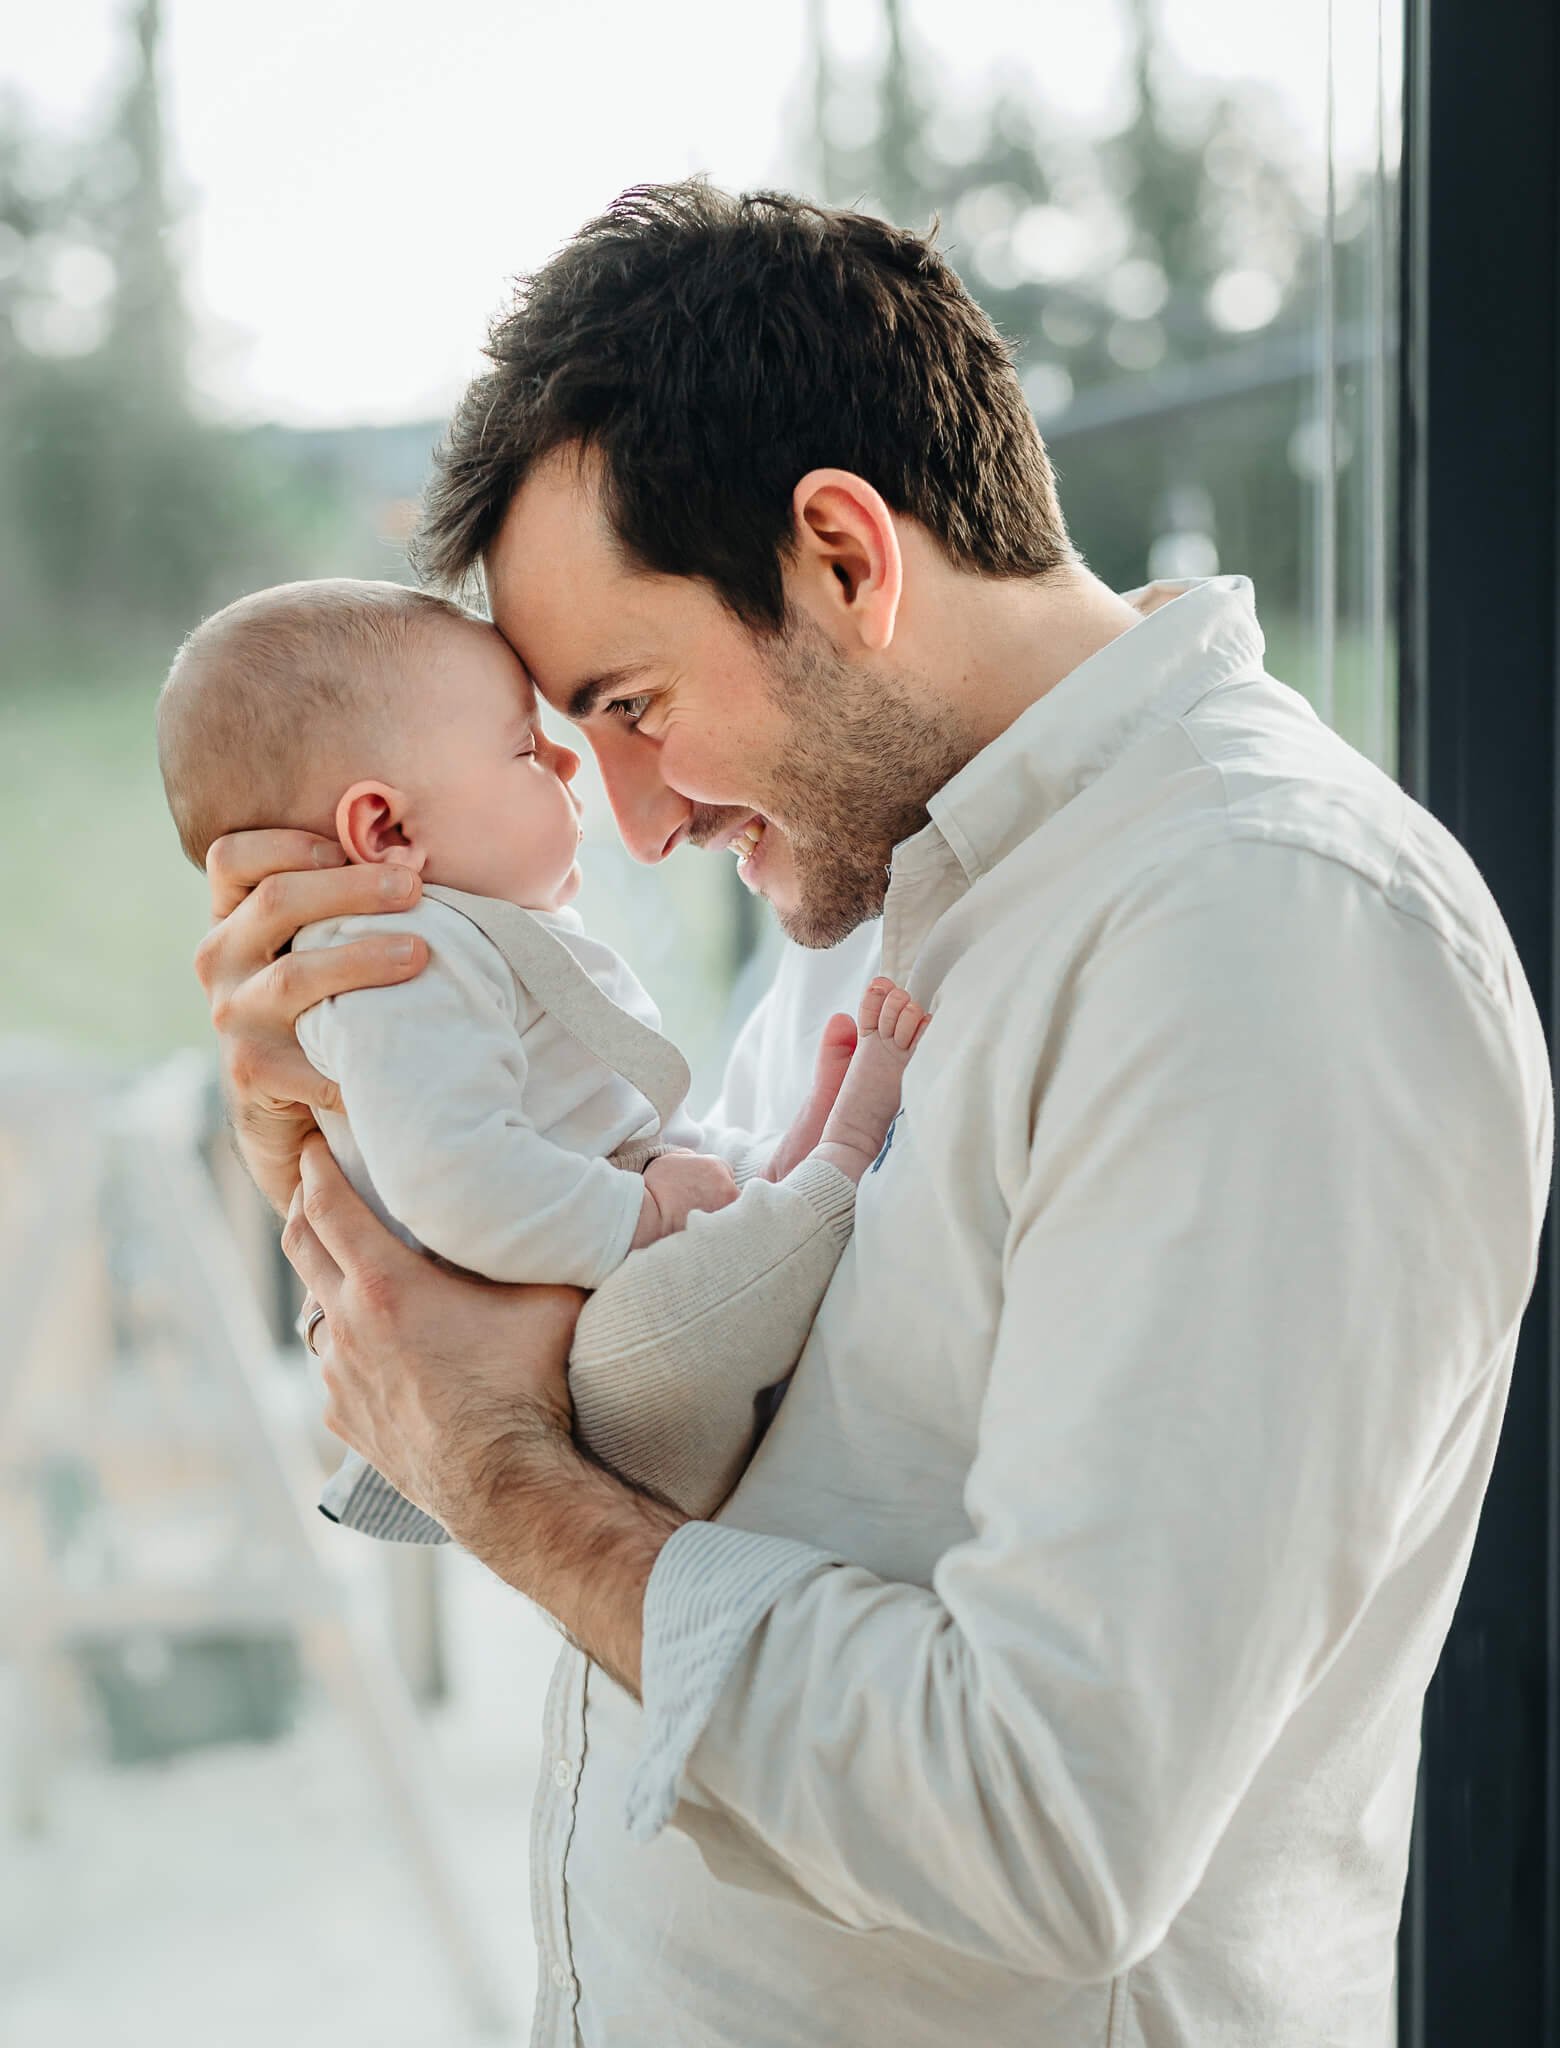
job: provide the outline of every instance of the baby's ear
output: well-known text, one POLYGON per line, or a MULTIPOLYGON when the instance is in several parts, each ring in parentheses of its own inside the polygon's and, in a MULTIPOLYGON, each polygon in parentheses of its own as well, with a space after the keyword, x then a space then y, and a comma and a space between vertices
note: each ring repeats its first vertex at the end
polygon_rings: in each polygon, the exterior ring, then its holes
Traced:
POLYGON ((361 781, 351 786, 339 800, 335 818, 337 838, 351 861, 365 864, 386 863, 407 866, 420 873, 426 861, 426 852, 412 843, 404 830, 405 798, 396 788, 379 781, 361 781))

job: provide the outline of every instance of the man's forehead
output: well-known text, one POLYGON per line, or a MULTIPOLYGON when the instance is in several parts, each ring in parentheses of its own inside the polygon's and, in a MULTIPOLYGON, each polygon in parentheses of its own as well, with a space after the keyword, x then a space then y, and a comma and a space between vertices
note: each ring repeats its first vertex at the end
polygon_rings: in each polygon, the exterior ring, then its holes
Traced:
POLYGON ((551 707, 578 718, 586 695, 603 679, 627 674, 646 661, 656 637, 646 578, 627 566, 600 510, 599 494, 575 463, 552 462, 526 481, 512 503, 485 563, 491 616, 551 707))
POLYGON ((484 564, 495 617, 513 593, 534 601, 539 586, 561 581, 571 584, 581 578, 599 581, 624 575, 624 565, 606 514, 595 463, 563 450, 540 463, 519 487, 509 504, 484 564))
POLYGON ((585 655, 598 630, 624 608, 633 581, 599 510, 599 499, 571 464, 565 469, 554 463, 528 478, 512 502, 484 563, 491 617, 534 675, 544 694, 552 695, 552 670, 585 655))
POLYGON ((576 720, 586 717, 614 690, 631 686, 648 666, 650 657, 642 651, 642 644, 621 631, 623 621, 557 620, 540 624, 523 604, 516 613, 513 647, 536 694, 555 709, 576 720))

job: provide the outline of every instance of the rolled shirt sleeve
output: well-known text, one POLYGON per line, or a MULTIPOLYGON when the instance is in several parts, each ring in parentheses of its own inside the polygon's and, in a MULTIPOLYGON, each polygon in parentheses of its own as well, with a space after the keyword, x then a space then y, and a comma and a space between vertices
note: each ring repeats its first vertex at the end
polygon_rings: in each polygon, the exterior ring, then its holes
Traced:
POLYGON ((771 1607, 791 1587, 840 1561, 795 1540, 692 1521, 678 1529, 658 1556, 646 1594, 642 1683, 647 1719, 642 1750, 629 1788, 628 1827, 637 1840, 652 1839, 673 1815, 682 1770, 735 1666, 771 1607))
POLYGON ((1188 1899, 1264 1758, 1406 1550, 1431 1475, 1466 1455, 1471 1399, 1508 1358, 1529 1285, 1544 1184, 1547 1078, 1514 1053, 1513 996, 1373 880, 1305 849, 1236 840, 1142 880, 1037 1027, 1028 1174, 1010 1201, 1003 1302, 964 1500, 973 1535, 941 1556, 929 1586, 887 1582, 808 1546, 727 1526, 689 1525, 662 1552, 645 1599, 644 1737, 627 1817, 641 1836, 669 1821, 705 1844, 711 1817, 744 1835, 813 1909, 852 1929, 905 1929, 983 1960, 1063 1981, 1102 1981, 1151 1952, 1188 1899))

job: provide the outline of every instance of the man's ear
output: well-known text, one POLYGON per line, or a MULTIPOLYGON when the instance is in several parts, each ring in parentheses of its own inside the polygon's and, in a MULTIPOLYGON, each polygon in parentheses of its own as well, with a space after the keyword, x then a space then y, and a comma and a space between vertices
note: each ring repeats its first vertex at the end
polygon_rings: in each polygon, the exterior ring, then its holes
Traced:
POLYGON ((793 575, 799 573, 810 597, 809 608, 852 632, 869 651, 882 652, 892 642, 902 592, 903 564, 895 517, 878 492, 862 478, 845 470, 819 469, 807 473, 794 488, 793 575))
POLYGON ((359 781, 346 790, 338 802, 335 819, 337 838, 350 861, 366 864, 385 863, 409 867, 420 874, 427 860, 426 850, 416 845, 404 828, 406 801, 401 791, 380 781, 359 781))

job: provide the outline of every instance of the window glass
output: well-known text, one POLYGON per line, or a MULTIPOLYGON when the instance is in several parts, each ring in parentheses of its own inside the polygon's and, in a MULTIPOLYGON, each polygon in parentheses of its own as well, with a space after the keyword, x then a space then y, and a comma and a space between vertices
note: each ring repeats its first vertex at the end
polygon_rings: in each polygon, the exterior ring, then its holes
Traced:
POLYGON ((1354 743, 1390 767, 1393 751, 1391 451, 1395 429, 1395 226, 1401 25, 1396 0, 1345 9, 1310 0, 1280 11, 1186 0, 1135 0, 1120 9, 1007 10, 975 3, 957 10, 886 4, 875 40, 862 39, 860 8, 822 8, 817 62, 818 179, 834 199, 862 194, 906 222, 941 216, 944 247, 1015 346, 1027 394, 1051 449, 1073 534, 1094 569, 1115 586, 1237 570, 1253 578, 1273 672, 1302 691, 1354 743))
MULTIPOLYGON (((366 40, 358 14, 283 6, 274 38, 237 56, 221 12, 78 1, 7 52, 9 95, 0 107, 0 541, 8 678, 0 713, 0 792, 17 846, 67 844, 83 816, 126 856, 92 889, 67 862, 23 919, 22 955, 0 989, 0 1029, 47 1030, 130 1058, 205 1039, 204 1012, 186 965, 204 915, 166 830, 147 744, 151 697, 171 646, 201 612, 268 580, 323 573, 407 574, 402 550, 432 446, 504 286, 624 183, 703 168, 731 187, 777 182, 919 225, 938 214, 943 246, 1011 339, 1078 544, 1114 586, 1235 569, 1253 577, 1273 670, 1389 767, 1395 731, 1392 585, 1399 0, 1254 10, 1235 0, 1050 0, 1041 8, 999 0, 811 0, 733 21, 713 0, 676 0, 653 17, 596 6, 500 26, 475 0, 453 0, 436 23, 405 7, 366 40), (592 120, 528 102, 517 131, 506 78, 569 75, 591 49, 592 120), (310 145, 280 159, 265 141, 267 110, 283 90, 310 145), (451 210, 424 173, 457 146, 463 205, 451 210), (101 961, 113 1002, 67 963, 82 953, 101 961)), ((722 853, 641 871, 621 852, 588 768, 587 913, 651 983, 707 1092, 739 1016, 776 941, 722 853)))
MULTIPOLYGON (((215 1089, 211 1033, 190 960, 207 922, 207 890, 176 849, 155 767, 152 705, 172 651, 195 621, 244 591, 297 576, 398 576, 432 448, 506 288, 626 185, 704 170, 729 189, 779 185, 926 225, 1008 335, 1080 549, 1112 586, 1237 571, 1253 578, 1272 670, 1389 769, 1395 749, 1396 230, 1401 0, 958 0, 669 0, 507 8, 488 0, 268 0, 264 9, 152 0, 56 0, 17 13, 0 50, 0 848, 9 885, 0 989, 0 1227, 13 1253, 18 1329, 38 1340, 1 1366, 14 1433, 3 1504, 21 1529, 28 1612, 57 1633, 0 1704, 25 1820, 49 1823, 0 1860, 0 1926, 21 1930, 0 1996, 0 2037, 64 2048, 122 2038, 127 2009, 162 2039, 260 2044, 480 2040, 474 1942, 522 2015, 532 1991, 523 1818, 544 1759, 541 1703, 557 1637, 533 1611, 462 1556, 327 1543, 340 1575, 304 1591, 393 1651, 427 1716, 376 1720, 374 1693, 284 1612, 319 1401, 297 1347, 273 1358, 263 1318, 293 1287, 269 1216, 212 1128, 199 1201, 178 1203, 94 1123, 103 1073, 160 1064, 155 1102, 187 1168, 215 1089), (453 1814, 457 1868, 399 1846, 387 1813, 416 1830, 428 1771, 453 1814), (66 1626, 75 1598, 102 1628, 66 1626)), ((779 942, 723 852, 638 867, 623 850, 587 758, 584 918, 640 971, 707 1099, 779 942)))

